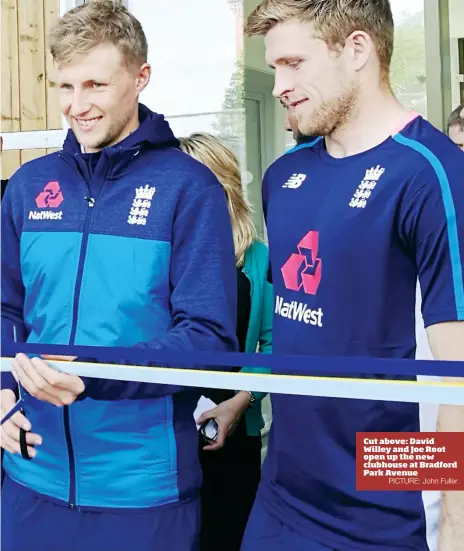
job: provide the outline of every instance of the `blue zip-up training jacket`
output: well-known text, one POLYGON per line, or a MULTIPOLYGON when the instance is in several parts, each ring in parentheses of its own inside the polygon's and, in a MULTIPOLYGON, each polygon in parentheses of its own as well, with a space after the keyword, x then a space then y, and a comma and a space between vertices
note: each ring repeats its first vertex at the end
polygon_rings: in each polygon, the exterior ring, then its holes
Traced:
MULTIPOLYGON (((236 351, 236 273, 232 232, 223 187, 206 167, 178 149, 178 143, 164 118, 140 106, 140 127, 130 137, 92 157, 82 154, 74 134, 70 131, 62 151, 27 163, 12 177, 2 204, 2 339, 36 343, 126 347, 143 346, 165 349, 236 351)), ((44 437, 36 458, 27 462, 18 455, 5 453, 4 467, 9 477, 39 494, 84 509, 107 507, 121 510, 153 507, 180 502, 196 495, 201 483, 201 472, 197 458, 198 439, 193 414, 197 396, 195 392, 177 392, 168 386, 87 379, 85 393, 71 407, 58 408, 27 395, 25 410, 34 431, 44 437)))

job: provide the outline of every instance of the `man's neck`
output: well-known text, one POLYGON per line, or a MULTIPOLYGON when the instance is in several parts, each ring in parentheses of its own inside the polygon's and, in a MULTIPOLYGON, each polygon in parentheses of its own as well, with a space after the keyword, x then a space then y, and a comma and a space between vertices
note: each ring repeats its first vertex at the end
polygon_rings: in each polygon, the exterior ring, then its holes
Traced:
POLYGON ((329 154, 336 158, 342 158, 358 154, 373 148, 380 144, 405 125, 409 113, 397 101, 389 90, 378 89, 361 95, 352 117, 346 124, 340 127, 331 135, 326 137, 326 147, 329 154))

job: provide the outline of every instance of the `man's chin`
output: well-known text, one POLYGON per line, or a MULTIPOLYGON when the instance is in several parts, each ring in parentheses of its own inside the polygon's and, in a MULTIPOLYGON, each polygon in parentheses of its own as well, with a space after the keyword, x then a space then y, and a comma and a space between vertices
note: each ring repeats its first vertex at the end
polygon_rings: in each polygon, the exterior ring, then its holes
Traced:
POLYGON ((325 131, 319 127, 314 125, 302 125, 304 126, 300 126, 298 131, 301 135, 306 137, 323 136, 325 135, 325 131))
POLYGON ((88 137, 84 136, 83 138, 81 135, 77 134, 76 133, 76 137, 79 143, 82 147, 84 151, 90 153, 100 151, 104 147, 101 140, 92 139, 88 139, 88 137))
POLYGON ((301 134, 305 136, 327 136, 330 132, 332 125, 331 121, 317 120, 313 115, 313 118, 308 119, 299 122, 298 129, 301 134))
POLYGON ((298 118, 298 132, 304 136, 317 136, 321 135, 320 132, 321 126, 318 121, 315 121, 316 117, 313 110, 308 114, 306 113, 298 118))
POLYGON ((77 140, 82 147, 87 150, 101 149, 102 138, 95 132, 83 132, 80 128, 73 125, 72 130, 77 140))

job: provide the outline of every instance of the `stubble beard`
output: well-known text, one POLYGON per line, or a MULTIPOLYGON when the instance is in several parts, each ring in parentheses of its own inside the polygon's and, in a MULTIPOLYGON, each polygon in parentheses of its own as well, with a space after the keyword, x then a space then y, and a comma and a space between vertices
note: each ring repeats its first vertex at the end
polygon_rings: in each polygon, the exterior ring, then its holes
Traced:
POLYGON ((319 107, 311 115, 311 117, 299 122, 299 130, 303 136, 330 136, 340 129, 347 125, 354 117, 357 107, 357 90, 355 85, 345 89, 341 95, 333 99, 323 101, 319 107))
POLYGON ((109 146, 115 145, 127 136, 131 132, 125 132, 126 127, 127 127, 131 118, 130 114, 121 119, 123 120, 114 121, 110 124, 103 136, 96 137, 92 143, 87 143, 84 147, 88 149, 96 150, 100 151, 109 146))

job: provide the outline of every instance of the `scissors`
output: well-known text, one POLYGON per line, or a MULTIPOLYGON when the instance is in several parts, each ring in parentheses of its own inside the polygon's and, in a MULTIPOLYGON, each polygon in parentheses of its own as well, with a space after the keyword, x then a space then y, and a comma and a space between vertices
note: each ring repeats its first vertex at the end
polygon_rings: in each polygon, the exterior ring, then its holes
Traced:
MULTIPOLYGON (((18 390, 19 398, 15 405, 5 415, 0 421, 0 425, 2 425, 12 417, 15 413, 19 411, 22 415, 26 417, 26 414, 24 408, 24 396, 25 390, 23 393, 22 386, 19 382, 18 385, 18 390)), ((27 448, 26 437, 27 431, 20 427, 20 438, 19 438, 21 454, 23 458, 28 460, 33 458, 29 456, 27 448)))
MULTIPOLYGON (((11 409, 4 416, 0 421, 0 425, 2 425, 12 417, 18 410, 26 418, 26 414, 24 408, 24 398, 27 391, 23 389, 21 384, 18 381, 18 393, 19 399, 11 409)), ((20 440, 19 438, 21 454, 24 459, 32 459, 28 453, 26 439, 27 431, 20 427, 20 440)), ((16 341, 16 327, 13 328, 14 338, 15 343, 16 341)))

